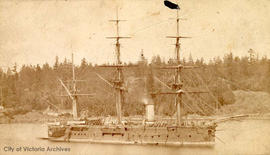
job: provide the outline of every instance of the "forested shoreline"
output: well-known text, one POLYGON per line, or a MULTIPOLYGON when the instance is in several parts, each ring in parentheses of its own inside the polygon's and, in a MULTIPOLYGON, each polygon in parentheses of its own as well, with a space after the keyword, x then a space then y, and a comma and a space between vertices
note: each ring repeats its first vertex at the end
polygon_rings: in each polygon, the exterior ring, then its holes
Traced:
MULTIPOLYGON (((190 96, 183 99, 190 106, 189 102, 199 102, 187 108, 189 113, 198 113, 204 115, 211 115, 214 108, 220 108, 224 105, 234 103, 234 99, 233 90, 260 91, 270 92, 270 60, 265 56, 258 58, 253 50, 249 49, 247 56, 235 56, 231 53, 225 54, 223 58, 215 57, 208 62, 204 62, 203 58, 195 60, 190 56, 181 60, 182 64, 188 66, 197 66, 198 68, 183 70, 182 73, 183 88, 187 90, 208 90, 212 94, 198 97, 202 100, 193 100, 196 96, 190 96)), ((47 63, 40 65, 23 65, 20 69, 15 65, 4 72, 2 68, 0 72, 1 102, 2 106, 8 109, 16 109, 18 113, 26 113, 33 110, 44 110, 49 107, 56 109, 71 109, 71 103, 69 97, 59 97, 62 95, 66 95, 57 78, 62 79, 67 86, 71 86, 69 81, 72 77, 71 62, 66 58, 62 63, 57 56, 53 67, 47 63)), ((152 92, 161 92, 168 89, 154 79, 158 79, 168 86, 172 85, 174 70, 169 70, 157 69, 158 67, 176 65, 173 59, 166 62, 159 56, 153 56, 151 60, 147 60, 141 55, 141 61, 134 63, 130 63, 126 64, 128 69, 124 69, 125 84, 124 85, 128 90, 125 97, 123 108, 123 115, 127 116, 132 115, 142 115, 144 112, 144 98, 151 98, 155 103, 157 113, 161 115, 173 115, 175 111, 172 97, 168 95, 166 96, 151 95, 152 92)), ((83 97, 79 98, 79 107, 80 111, 87 111, 88 115, 93 116, 98 116, 115 115, 115 99, 113 89, 97 77, 96 72, 112 82, 114 75, 114 69, 101 67, 92 64, 83 58, 80 65, 75 66, 76 79, 85 80, 77 83, 78 93, 95 93, 94 97, 83 97)))

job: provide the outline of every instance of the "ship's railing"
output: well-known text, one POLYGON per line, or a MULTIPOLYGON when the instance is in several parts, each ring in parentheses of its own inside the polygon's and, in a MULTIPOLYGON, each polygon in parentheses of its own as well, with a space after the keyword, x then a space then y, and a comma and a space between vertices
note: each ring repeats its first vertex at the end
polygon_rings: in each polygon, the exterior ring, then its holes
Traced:
MULTIPOLYGON (((183 121, 181 125, 182 126, 208 126, 214 124, 214 119, 208 118, 189 118, 187 119, 183 119, 183 121)), ((176 124, 176 118, 170 117, 160 118, 162 117, 157 117, 154 122, 153 126, 175 126, 176 124)))

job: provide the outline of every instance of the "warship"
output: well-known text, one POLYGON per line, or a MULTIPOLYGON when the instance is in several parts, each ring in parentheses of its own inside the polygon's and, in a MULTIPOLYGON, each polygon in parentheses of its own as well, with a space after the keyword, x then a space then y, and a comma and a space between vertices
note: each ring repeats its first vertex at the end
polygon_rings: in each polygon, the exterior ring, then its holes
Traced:
MULTIPOLYGON (((73 77, 72 81, 73 85, 73 89, 70 91, 60 79, 59 80, 72 101, 73 117, 73 121, 48 123, 48 140, 52 141, 73 142, 101 143, 120 144, 144 144, 176 146, 187 145, 209 145, 213 146, 215 143, 215 135, 217 124, 213 121, 209 119, 190 119, 184 118, 184 107, 182 100, 183 94, 198 93, 208 93, 204 91, 187 91, 183 89, 183 84, 181 80, 182 70, 187 69, 192 69, 194 66, 185 66, 180 63, 180 38, 190 38, 179 35, 179 12, 177 8, 177 15, 176 20, 177 28, 177 32, 175 36, 169 36, 167 37, 176 39, 175 47, 176 57, 176 66, 159 67, 158 69, 165 69, 174 70, 174 81, 172 85, 168 87, 170 91, 164 92, 152 92, 151 95, 170 95, 174 98, 176 113, 175 117, 172 119, 162 118, 157 119, 155 115, 155 104, 151 102, 145 103, 145 115, 143 119, 127 119, 122 116, 122 109, 124 94, 126 90, 124 87, 123 67, 128 67, 121 62, 120 57, 120 39, 126 39, 131 37, 119 36, 119 22, 124 21, 119 19, 118 18, 118 12, 115 19, 110 21, 116 23, 116 36, 108 37, 108 39, 115 39, 116 43, 115 45, 116 61, 115 65, 104 65, 99 67, 109 67, 114 68, 117 76, 113 82, 109 82, 99 74, 96 75, 100 78, 113 88, 114 88, 116 100, 115 107, 116 107, 117 119, 109 121, 105 118, 87 118, 81 119, 78 117, 77 106, 77 98, 81 95, 90 95, 88 94, 79 94, 77 93, 75 73, 73 68, 73 77)), ((174 103, 166 103, 170 105, 174 103)), ((72 60, 72 67, 73 63, 73 57, 72 60)))

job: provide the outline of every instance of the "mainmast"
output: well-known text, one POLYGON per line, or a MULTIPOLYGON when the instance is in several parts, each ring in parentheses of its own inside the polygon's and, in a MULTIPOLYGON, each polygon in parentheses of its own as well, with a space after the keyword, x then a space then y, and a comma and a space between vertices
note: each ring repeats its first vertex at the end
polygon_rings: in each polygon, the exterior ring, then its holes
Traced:
MULTIPOLYGON (((191 37, 186 37, 180 36, 179 31, 179 20, 182 18, 179 18, 179 9, 177 9, 176 16, 176 36, 167 36, 167 38, 174 38, 176 39, 175 48, 176 63, 178 67, 175 68, 175 71, 174 82, 172 86, 172 89, 177 92, 181 91, 183 85, 181 79, 181 70, 183 66, 181 65, 180 60, 180 38, 189 38, 191 37)), ((184 93, 177 93, 175 97, 175 104, 177 108, 177 124, 178 126, 181 125, 183 112, 182 95, 184 93)))
POLYGON ((177 120, 176 122, 177 126, 181 126, 182 120, 183 110, 182 95, 185 93, 196 93, 198 92, 194 92, 188 91, 190 92, 184 91, 182 90, 183 82, 182 84, 181 77, 181 70, 183 69, 190 68, 194 68, 191 66, 182 66, 180 60, 180 38, 191 38, 189 37, 180 36, 179 27, 179 20, 182 18, 179 18, 179 9, 177 9, 176 20, 176 35, 174 36, 167 36, 167 38, 174 38, 176 39, 175 48, 175 55, 176 65, 174 66, 161 67, 161 68, 166 69, 174 69, 175 71, 174 77, 174 81, 171 87, 169 88, 174 91, 172 92, 160 92, 156 94, 171 94, 175 95, 175 102, 177 113, 177 120))
MULTIPOLYGON (((177 94, 175 98, 175 105, 177 105, 177 124, 178 126, 181 125, 182 112, 181 112, 183 108, 182 101, 182 94, 177 94)), ((179 38, 180 40, 179 33, 179 11, 177 8, 177 19, 176 17, 177 25, 177 34, 176 42, 175 46, 176 54, 177 65, 180 65, 180 47, 179 38)), ((173 89, 178 90, 180 90, 182 87, 180 74, 181 72, 181 68, 177 68, 176 71, 174 83, 174 85, 173 89)))
POLYGON ((123 78, 123 74, 122 67, 124 67, 120 59, 120 39, 124 39, 129 38, 131 37, 127 37, 119 36, 119 22, 124 21, 126 20, 120 20, 118 17, 118 11, 117 9, 116 15, 116 19, 112 20, 108 20, 111 22, 115 22, 116 24, 116 36, 110 37, 106 37, 109 39, 115 39, 116 41, 115 48, 116 60, 116 64, 111 66, 106 66, 109 67, 115 67, 116 69, 117 76, 113 82, 114 84, 114 88, 116 91, 116 108, 117 114, 118 124, 121 124, 122 120, 122 112, 121 107, 123 103, 123 95, 124 91, 123 86, 124 79, 123 78))

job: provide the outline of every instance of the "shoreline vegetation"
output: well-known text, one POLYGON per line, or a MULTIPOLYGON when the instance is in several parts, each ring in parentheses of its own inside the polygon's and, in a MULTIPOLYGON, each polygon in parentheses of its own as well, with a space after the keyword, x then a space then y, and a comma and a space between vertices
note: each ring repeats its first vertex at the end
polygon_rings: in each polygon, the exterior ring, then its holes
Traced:
MULTIPOLYGON (((181 77, 183 84, 183 90, 192 91, 206 91, 209 93, 187 95, 183 95, 183 103, 185 107, 185 115, 197 115, 207 117, 207 116, 222 115, 260 114, 269 113, 270 99, 270 60, 265 56, 259 58, 257 52, 250 48, 247 52, 250 56, 237 57, 231 53, 225 54, 223 58, 215 57, 208 62, 204 62, 203 58, 194 60, 190 54, 189 59, 183 58, 180 63, 186 66, 197 66, 193 69, 183 69, 181 77), (217 114, 216 109, 220 109, 217 114)), ((71 101, 57 79, 61 79, 69 89, 72 85, 70 78, 72 77, 71 62, 66 58, 62 63, 57 56, 53 67, 46 63, 42 65, 23 65, 19 70, 16 63, 13 68, 9 68, 4 72, 0 67, 0 123, 33 122, 42 122, 54 120, 56 115, 63 114, 57 118, 65 120, 71 117, 70 113, 72 106, 71 101), (69 109, 65 111, 62 109, 69 109)), ((157 116, 173 117, 175 114, 174 98, 169 95, 153 95, 151 93, 168 92, 173 83, 174 70, 163 70, 158 68, 169 66, 173 66, 177 64, 173 59, 166 61, 159 56, 153 56, 149 62, 142 54, 139 62, 124 64, 130 67, 124 70, 125 81, 124 86, 127 90, 123 106, 123 117, 136 116, 143 116, 145 102, 151 102, 155 104, 155 112, 157 116)), ((113 70, 88 63, 84 57, 79 65, 75 66, 76 79, 85 81, 77 82, 78 92, 82 94, 94 93, 94 97, 81 96, 78 100, 78 108, 79 114, 85 113, 85 116, 94 117, 102 116, 103 117, 116 115, 115 106, 115 97, 112 88, 96 76, 97 73, 111 82, 116 75, 113 70)))
MULTIPOLYGON (((263 92, 245 91, 239 90, 234 92, 237 99, 234 104, 225 106, 220 109, 215 115, 205 116, 199 116, 202 119, 213 118, 220 122, 228 120, 231 120, 239 118, 264 120, 265 119, 270 120, 270 94, 263 92)), ((44 124, 50 122, 65 122, 72 119, 71 114, 63 114, 58 116, 54 113, 46 113, 46 111, 32 111, 25 114, 14 115, 12 119, 8 117, 1 114, 0 120, 0 124, 8 124, 13 123, 11 124, 21 123, 44 124)), ((143 116, 134 116, 134 117, 143 119, 143 116)), ((192 115, 191 117, 187 116, 192 120, 192 115)), ((96 117, 88 117, 91 119, 96 117)), ((198 115, 194 117, 198 117, 198 116, 198 115)), ((105 118, 105 116, 101 118, 105 118)))

